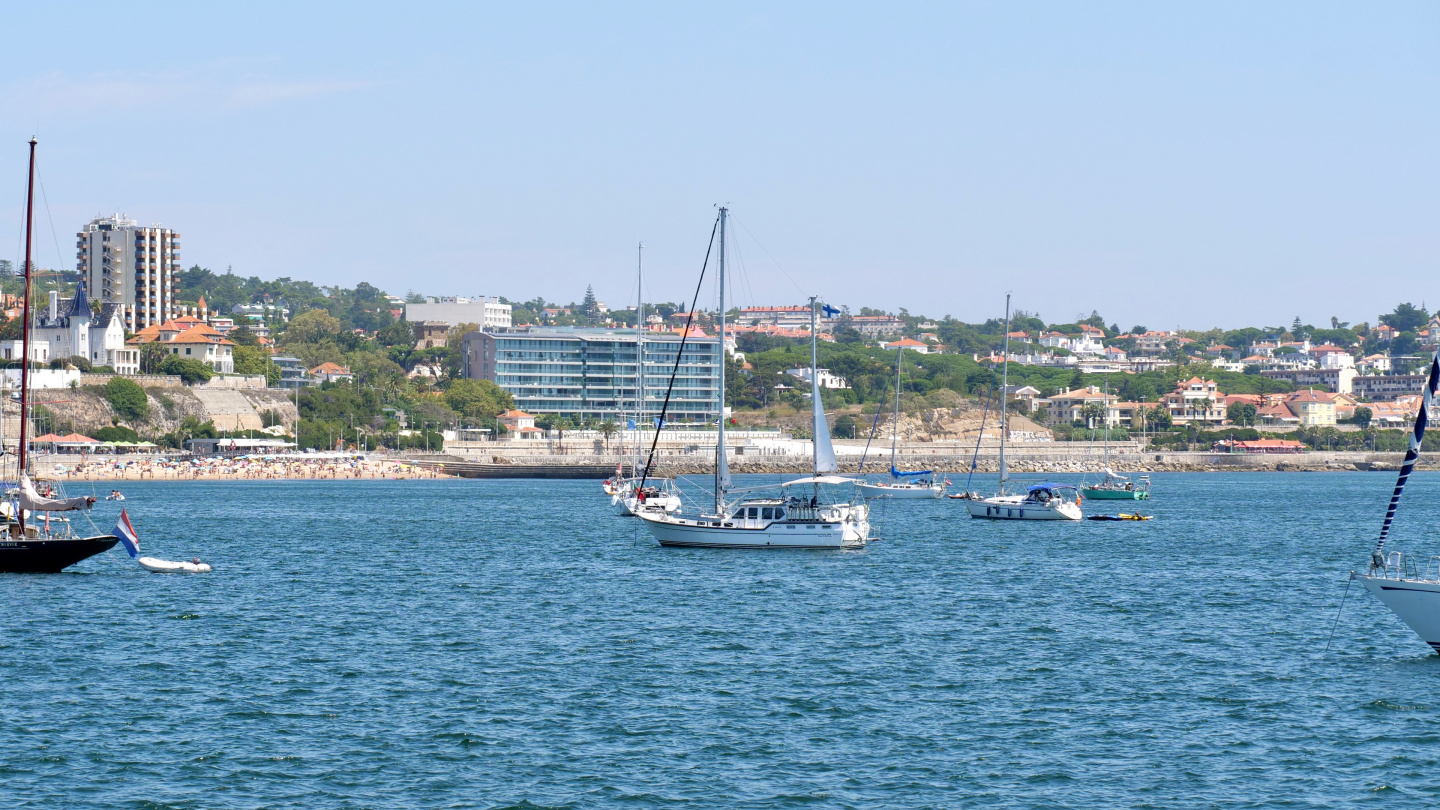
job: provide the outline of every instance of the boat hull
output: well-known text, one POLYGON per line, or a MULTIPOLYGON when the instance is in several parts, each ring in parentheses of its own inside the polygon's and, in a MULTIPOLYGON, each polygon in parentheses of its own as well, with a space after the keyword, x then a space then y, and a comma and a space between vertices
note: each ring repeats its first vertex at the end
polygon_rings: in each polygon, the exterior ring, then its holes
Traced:
POLYGON ((1436 651, 1440 653, 1440 582, 1379 577, 1356 574, 1354 578, 1388 608, 1407 626, 1436 651))
POLYGON ((1018 500, 983 499, 965 501, 965 505, 972 518, 999 520, 1066 520, 1077 521, 1083 519, 1083 514, 1079 506, 1070 501, 1047 504, 1026 503, 1018 500))
POLYGON ((0 573, 59 573, 65 568, 110 549, 119 542, 116 536, 97 536, 86 538, 42 538, 18 540, 0 538, 0 573))
POLYGON ((639 515, 660 546, 690 548, 832 550, 864 547, 868 538, 868 523, 857 525, 845 522, 783 523, 760 528, 728 527, 717 525, 720 521, 678 519, 668 516, 643 513, 639 515))
POLYGON ((626 496, 618 494, 612 497, 612 506, 616 514, 623 516, 637 516, 639 512, 645 511, 671 513, 678 511, 682 506, 680 498, 673 495, 648 498, 642 506, 634 496, 626 496))
POLYGON ((943 486, 935 485, 927 487, 891 486, 885 486, 877 484, 859 484, 857 489, 867 498, 916 499, 938 499, 943 497, 945 493, 943 486))
POLYGON ((1086 499, 1101 500, 1126 500, 1131 501, 1148 500, 1149 496, 1148 491, 1136 490, 1086 489, 1082 489, 1081 494, 1086 499))

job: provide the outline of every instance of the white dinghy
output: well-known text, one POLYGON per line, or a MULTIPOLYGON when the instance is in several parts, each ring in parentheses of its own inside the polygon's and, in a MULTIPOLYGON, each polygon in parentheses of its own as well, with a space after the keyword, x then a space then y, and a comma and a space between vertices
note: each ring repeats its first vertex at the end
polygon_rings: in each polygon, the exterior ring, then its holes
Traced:
POLYGON ((208 573, 212 571, 211 565, 199 562, 197 557, 194 561, 171 561, 150 557, 139 557, 137 563, 147 570, 156 573, 208 573))

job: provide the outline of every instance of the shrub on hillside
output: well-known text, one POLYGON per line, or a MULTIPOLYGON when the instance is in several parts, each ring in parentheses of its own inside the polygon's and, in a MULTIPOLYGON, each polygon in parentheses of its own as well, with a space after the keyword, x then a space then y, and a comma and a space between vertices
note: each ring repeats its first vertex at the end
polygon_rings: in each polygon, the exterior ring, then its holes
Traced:
POLYGON ((180 376, 185 384, 190 385, 207 381, 214 376, 214 371, 206 364, 197 360, 172 355, 165 359, 161 366, 162 373, 172 375, 180 376))
POLYGON ((146 419, 149 414, 149 404, 144 390, 132 380, 117 376, 110 379, 103 388, 103 395, 117 414, 128 421, 134 422, 146 419))
POLYGON ((123 426, 109 426, 94 432, 93 437, 102 442, 140 442, 140 437, 134 430, 123 426))

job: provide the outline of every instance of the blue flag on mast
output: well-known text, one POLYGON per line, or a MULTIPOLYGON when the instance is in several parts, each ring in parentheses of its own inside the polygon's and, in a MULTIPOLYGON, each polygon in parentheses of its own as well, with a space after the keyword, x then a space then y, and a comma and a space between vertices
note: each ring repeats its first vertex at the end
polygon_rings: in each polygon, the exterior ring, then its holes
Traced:
POLYGON ((838 316, 842 311, 822 302, 822 314, 826 317, 831 317, 838 316))

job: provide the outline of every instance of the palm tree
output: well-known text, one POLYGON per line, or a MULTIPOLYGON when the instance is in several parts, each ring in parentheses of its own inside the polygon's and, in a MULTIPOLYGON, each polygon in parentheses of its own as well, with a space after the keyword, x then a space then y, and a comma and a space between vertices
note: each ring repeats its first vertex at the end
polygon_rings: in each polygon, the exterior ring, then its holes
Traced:
POLYGON ((609 452, 611 438, 619 431, 619 425, 612 419, 608 419, 600 424, 598 428, 605 440, 607 453, 609 452))

